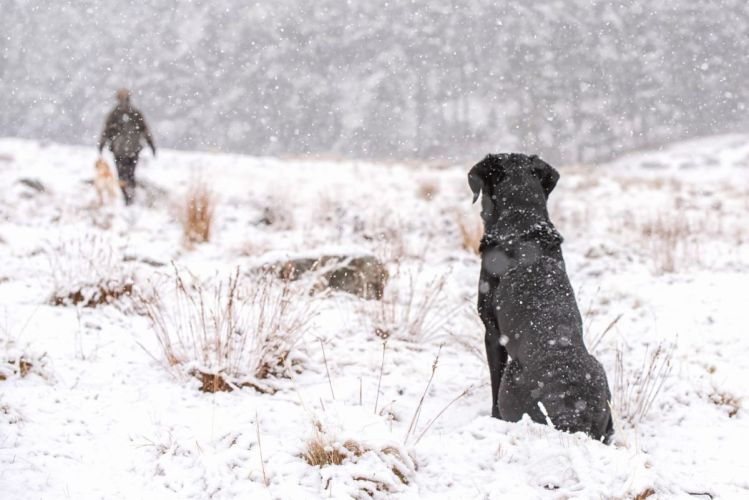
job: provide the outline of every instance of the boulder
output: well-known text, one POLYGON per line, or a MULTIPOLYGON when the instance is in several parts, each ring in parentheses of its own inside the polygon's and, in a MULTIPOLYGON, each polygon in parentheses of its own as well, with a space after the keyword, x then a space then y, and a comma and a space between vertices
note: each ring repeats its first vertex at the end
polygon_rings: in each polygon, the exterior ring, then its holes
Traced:
POLYGON ((279 278, 291 281, 297 280, 308 273, 318 274, 322 281, 321 286, 348 293, 367 299, 381 299, 389 276, 387 269, 379 260, 372 256, 355 256, 326 255, 318 257, 308 257, 296 258, 268 265, 277 274, 279 278))

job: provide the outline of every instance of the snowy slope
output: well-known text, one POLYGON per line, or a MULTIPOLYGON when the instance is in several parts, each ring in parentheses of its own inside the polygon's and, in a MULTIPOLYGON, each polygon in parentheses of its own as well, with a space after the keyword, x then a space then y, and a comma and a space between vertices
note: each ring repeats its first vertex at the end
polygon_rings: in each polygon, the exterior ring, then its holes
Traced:
POLYGON ((615 444, 610 446, 527 422, 509 424, 489 418, 490 394, 483 352, 483 330, 474 310, 479 257, 462 247, 456 219, 476 217, 465 181, 466 165, 444 168, 328 161, 322 162, 165 151, 156 159, 144 156, 138 173, 146 185, 135 208, 96 209, 92 185, 94 150, 10 139, 0 141, 0 379, 0 498, 436 498, 645 498, 736 498, 749 495, 746 462, 749 334, 743 316, 749 291, 749 173, 746 163, 748 138, 732 136, 625 158, 610 166, 561 168, 561 180, 550 200, 550 215, 564 237, 567 266, 586 323, 588 343, 607 369, 618 416, 615 444), (376 305, 337 292, 303 296, 316 311, 296 352, 300 364, 285 377, 267 381, 276 393, 262 393, 250 388, 213 394, 201 392, 198 380, 167 367, 153 330, 137 305, 125 299, 94 308, 50 305, 54 291, 72 290, 98 277, 132 278, 137 289, 147 291, 173 281, 172 262, 210 287, 239 267, 243 276, 265 262, 313 253, 373 253, 386 261, 392 278, 385 296, 408 300, 411 280, 417 297, 434 296, 425 330, 411 334, 395 330, 385 347, 374 331, 376 305), (179 212, 188 183, 200 176, 219 193, 213 240, 190 249, 182 245, 179 212), (324 442, 339 449, 348 442, 357 446, 340 464, 318 468, 302 459, 307 441, 321 433, 324 442), (44 193, 17 181, 22 178, 42 181, 44 193), (260 222, 270 209, 282 221, 268 226, 260 222), (437 291, 433 280, 443 277, 446 285, 437 291), (655 352, 654 374, 646 375, 655 352), (434 190, 430 200, 418 194, 434 190), (423 394, 419 418, 413 418, 423 394))

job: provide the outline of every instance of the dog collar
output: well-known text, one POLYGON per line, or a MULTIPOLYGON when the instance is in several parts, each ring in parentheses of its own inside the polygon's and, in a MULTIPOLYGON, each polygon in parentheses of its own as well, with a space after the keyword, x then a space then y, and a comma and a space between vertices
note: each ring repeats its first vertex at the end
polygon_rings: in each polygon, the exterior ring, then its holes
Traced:
POLYGON ((482 236, 479 247, 479 253, 487 249, 499 246, 506 248, 520 241, 534 240, 538 243, 542 243, 547 247, 559 246, 563 241, 563 237, 549 221, 543 221, 532 224, 527 230, 520 232, 513 232, 501 234, 498 229, 493 229, 487 232, 482 236))

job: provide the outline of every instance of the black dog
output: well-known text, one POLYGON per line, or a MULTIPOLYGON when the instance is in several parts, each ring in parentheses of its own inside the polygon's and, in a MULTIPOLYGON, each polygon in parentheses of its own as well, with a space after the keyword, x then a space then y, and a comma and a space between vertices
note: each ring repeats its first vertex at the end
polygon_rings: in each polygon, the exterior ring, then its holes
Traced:
POLYGON ((535 156, 516 154, 488 155, 471 169, 468 180, 476 201, 482 192, 482 216, 485 231, 480 248, 482 259, 479 288, 478 310, 486 330, 485 340, 492 387, 492 416, 509 421, 517 421, 526 413, 535 422, 552 424, 556 428, 570 432, 582 431, 596 439, 608 441, 614 430, 609 405, 611 397, 604 369, 587 350, 583 342, 582 320, 566 271, 561 250, 562 238, 550 221, 546 203, 560 176, 555 169, 535 156))

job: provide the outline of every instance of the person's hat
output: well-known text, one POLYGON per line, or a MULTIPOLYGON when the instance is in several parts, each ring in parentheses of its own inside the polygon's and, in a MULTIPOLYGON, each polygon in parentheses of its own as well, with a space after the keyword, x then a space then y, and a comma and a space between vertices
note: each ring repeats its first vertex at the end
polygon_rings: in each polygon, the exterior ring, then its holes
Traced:
POLYGON ((118 101, 124 101, 129 99, 130 97, 130 91, 126 88, 121 88, 116 91, 116 97, 118 101))

